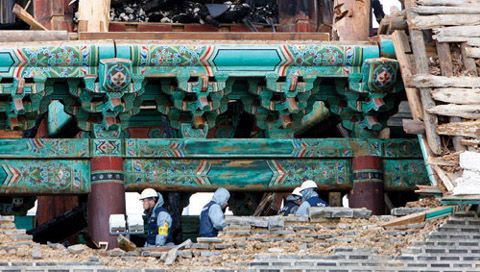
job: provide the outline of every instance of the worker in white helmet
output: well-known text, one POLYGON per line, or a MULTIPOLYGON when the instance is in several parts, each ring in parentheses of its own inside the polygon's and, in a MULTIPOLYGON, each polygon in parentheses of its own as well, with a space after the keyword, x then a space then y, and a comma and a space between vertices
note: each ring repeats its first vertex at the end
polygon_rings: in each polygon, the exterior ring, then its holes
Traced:
POLYGON ((309 207, 324 207, 328 206, 328 203, 318 197, 317 189, 317 185, 314 181, 310 180, 306 180, 308 181, 303 182, 300 188, 300 192, 302 195, 302 199, 303 197, 302 203, 298 209, 295 213, 295 215, 303 216, 307 215, 307 211, 309 207))
POLYGON ((300 192, 300 187, 298 187, 293 190, 293 192, 286 198, 286 202, 281 210, 278 211, 278 215, 281 215, 286 216, 290 214, 294 214, 298 209, 302 202, 302 195, 300 192))
POLYGON ((164 203, 162 195, 158 193, 153 189, 147 188, 142 191, 140 199, 142 201, 144 212, 148 219, 148 229, 147 240, 144 247, 149 247, 169 245, 173 245, 173 238, 171 228, 172 222, 172 218, 170 214, 166 209, 162 207, 164 203))

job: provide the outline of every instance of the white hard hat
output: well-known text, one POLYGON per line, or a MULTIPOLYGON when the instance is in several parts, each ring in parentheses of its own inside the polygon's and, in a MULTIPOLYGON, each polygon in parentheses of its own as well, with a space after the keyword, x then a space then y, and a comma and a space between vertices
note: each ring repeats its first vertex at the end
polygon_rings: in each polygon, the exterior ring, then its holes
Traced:
POLYGON ((291 194, 294 195, 298 196, 302 196, 301 192, 300 194, 301 189, 300 187, 296 187, 291 194))
POLYGON ((158 196, 157 192, 154 189, 150 188, 146 188, 148 189, 144 189, 141 194, 140 199, 141 200, 148 198, 157 198, 158 196))
POLYGON ((300 192, 301 191, 305 189, 311 188, 315 188, 316 190, 317 186, 317 185, 314 181, 310 180, 306 180, 308 181, 303 182, 300 188, 300 192))

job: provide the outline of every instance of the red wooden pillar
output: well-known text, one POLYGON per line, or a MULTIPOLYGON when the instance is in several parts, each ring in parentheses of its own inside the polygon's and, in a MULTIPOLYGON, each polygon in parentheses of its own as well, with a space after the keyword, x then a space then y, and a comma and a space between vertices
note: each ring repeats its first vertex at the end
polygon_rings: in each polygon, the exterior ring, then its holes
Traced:
POLYGON ((364 207, 368 209, 372 210, 372 214, 376 215, 383 214, 385 209, 384 204, 384 195, 383 190, 384 186, 383 179, 383 170, 381 157, 369 156, 359 156, 353 158, 353 189, 350 194, 349 204, 351 208, 360 208, 364 207))
POLYGON ((88 198, 88 229, 90 236, 96 243, 103 242, 108 242, 108 249, 118 248, 117 236, 110 235, 109 226, 109 216, 112 214, 125 214, 125 195, 124 184, 123 161, 122 157, 112 156, 103 156, 99 157, 95 157, 91 159, 91 191, 88 198))

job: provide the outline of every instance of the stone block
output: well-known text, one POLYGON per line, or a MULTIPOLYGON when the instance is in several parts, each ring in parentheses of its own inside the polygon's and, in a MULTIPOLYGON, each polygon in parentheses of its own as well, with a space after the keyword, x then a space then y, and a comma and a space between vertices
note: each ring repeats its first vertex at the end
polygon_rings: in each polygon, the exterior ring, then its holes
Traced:
POLYGON ((42 259, 42 252, 40 251, 34 250, 32 253, 32 258, 36 260, 41 259, 42 259))
POLYGON ((235 244, 234 242, 234 247, 237 248, 244 248, 248 245, 247 244, 246 242, 236 242, 235 244))
POLYGON ((6 215, 0 215, 0 223, 9 223, 14 222, 14 216, 12 215, 4 216, 6 215))
POLYGON ((114 257, 118 257, 123 256, 125 255, 125 251, 124 251, 120 249, 114 249, 109 251, 109 256, 114 257))
POLYGON ((178 249, 174 248, 167 252, 165 260, 165 265, 173 265, 177 258, 178 249))
POLYGON ((298 223, 309 222, 309 220, 308 216, 301 216, 289 215, 285 217, 285 222, 288 223, 293 223, 291 222, 298 223))
POLYGON ((95 256, 90 256, 88 259, 89 262, 98 262, 99 260, 99 258, 95 256))
POLYGON ((283 216, 276 216, 268 218, 268 230, 282 230, 285 226, 285 220, 283 216))
POLYGON ((372 213, 372 211, 371 210, 364 208, 360 208, 362 209, 353 209, 353 218, 361 218, 365 219, 370 217, 372 213))
POLYGON ((219 243, 223 242, 223 239, 222 238, 214 237, 198 237, 197 240, 197 242, 202 243, 219 243))
POLYGON ((214 247, 214 249, 218 249, 218 250, 230 248, 232 247, 232 244, 215 244, 214 247))
POLYGON ((34 242, 32 241, 21 241, 19 242, 15 242, 14 245, 17 246, 27 245, 28 246, 33 246, 34 242))
POLYGON ((391 210, 391 215, 396 216, 403 216, 408 215, 413 213, 422 212, 427 210, 430 208, 411 208, 402 207, 398 208, 395 208, 391 210))
POLYGON ((25 235, 26 233, 26 229, 9 229, 1 231, 5 234, 10 235, 25 235))
POLYGON ((80 244, 76 244, 78 245, 73 245, 68 247, 67 249, 70 253, 74 254, 78 254, 84 251, 88 248, 86 245, 80 244))
POLYGON ((189 247, 192 249, 208 249, 210 248, 209 244, 202 244, 198 243, 194 243, 189 247))
POLYGON ((193 256, 192 251, 188 250, 180 250, 182 251, 178 251, 177 255, 178 253, 178 257, 179 256, 183 258, 193 258, 193 256))
POLYGON ((63 244, 57 243, 52 243, 47 241, 47 245, 51 248, 56 249, 66 249, 66 248, 63 244))
POLYGON ((205 257, 209 257, 221 255, 221 252, 207 251, 202 251, 200 254, 200 256, 205 257))
POLYGON ((272 238, 264 237, 248 237, 247 240, 250 241, 266 242, 271 242, 272 240, 272 238))
POLYGON ((293 234, 296 233, 292 230, 280 230, 272 232, 273 235, 281 236, 293 234))
POLYGON ((244 225, 248 225, 254 227, 261 227, 266 228, 268 227, 268 223, 267 218, 262 217, 244 216, 245 217, 239 216, 227 216, 224 221, 228 224, 244 225))
POLYGON ((12 235, 14 236, 10 236, 10 240, 11 239, 14 241, 31 241, 33 237, 31 236, 33 235, 12 235))
POLYGON ((228 230, 226 233, 226 235, 233 236, 248 236, 250 235, 250 231, 232 231, 228 230))

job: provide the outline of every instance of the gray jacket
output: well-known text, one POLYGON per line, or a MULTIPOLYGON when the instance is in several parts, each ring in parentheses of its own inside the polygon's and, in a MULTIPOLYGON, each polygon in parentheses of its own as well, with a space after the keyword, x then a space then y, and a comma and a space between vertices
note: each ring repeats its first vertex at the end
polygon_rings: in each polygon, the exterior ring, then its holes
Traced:
POLYGON ((214 228, 218 230, 222 230, 226 227, 227 223, 226 225, 224 218, 224 214, 222 208, 228 201, 230 197, 230 193, 224 188, 219 187, 215 192, 212 198, 212 201, 219 205, 212 205, 210 209, 209 210, 208 215, 212 223, 214 228))
POLYGON ((307 211, 309 207, 311 207, 310 203, 307 202, 307 200, 313 197, 318 197, 318 193, 313 189, 312 189, 308 188, 310 189, 305 189, 301 191, 303 200, 302 204, 299 207, 295 213, 295 215, 302 216, 303 216, 307 215, 307 211))

